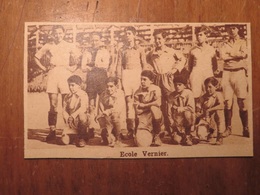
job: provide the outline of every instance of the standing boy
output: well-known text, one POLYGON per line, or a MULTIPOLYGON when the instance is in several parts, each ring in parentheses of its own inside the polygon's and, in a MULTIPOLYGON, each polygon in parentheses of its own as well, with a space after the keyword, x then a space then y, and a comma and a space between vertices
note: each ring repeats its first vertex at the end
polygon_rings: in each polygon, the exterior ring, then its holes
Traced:
POLYGON ((224 43, 220 51, 220 55, 224 61, 224 69, 223 73, 222 84, 225 102, 225 111, 226 131, 224 132, 224 136, 229 136, 232 132, 231 122, 232 116, 232 112, 233 98, 234 94, 236 95, 238 104, 241 121, 243 126, 243 130, 242 135, 245 137, 250 137, 248 125, 248 113, 247 109, 246 100, 248 93, 247 68, 247 64, 246 60, 248 56, 247 45, 246 40, 242 39, 239 35, 239 25, 228 25, 227 27, 230 34, 230 38, 228 42, 224 43))
POLYGON ((154 83, 158 86, 159 86, 162 92, 162 105, 161 107, 165 122, 165 127, 167 131, 171 131, 169 129, 169 123, 167 113, 167 101, 169 94, 175 90, 174 87, 173 80, 175 73, 180 73, 184 67, 185 62, 185 58, 182 53, 174 49, 167 46, 166 45, 166 33, 160 30, 156 30, 153 34, 155 43, 155 49, 148 54, 148 59, 152 66, 154 70, 155 76, 155 81, 154 83))
POLYGON ((65 95, 69 93, 69 88, 67 83, 67 79, 76 68, 76 66, 70 66, 70 58, 78 59, 79 53, 74 45, 65 41, 64 42, 65 30, 63 26, 57 25, 58 26, 53 26, 52 31, 54 39, 54 42, 47 43, 36 53, 34 58, 36 63, 42 70, 47 71, 46 67, 41 63, 41 58, 47 54, 51 55, 50 56, 50 69, 48 73, 47 89, 46 92, 48 93, 50 105, 50 109, 48 113, 48 123, 50 128, 50 132, 46 138, 47 142, 56 139, 56 128, 57 118, 58 94, 60 93, 62 96, 62 103, 65 95))
POLYGON ((87 113, 88 109, 88 97, 86 93, 81 88, 82 82, 81 77, 77 76, 78 75, 74 75, 70 77, 67 80, 70 91, 70 93, 65 96, 63 104, 63 117, 66 124, 67 125, 71 128, 73 128, 73 127, 77 130, 78 134, 78 138, 76 144, 76 146, 80 147, 84 147, 88 138, 87 134, 88 126, 88 117, 87 113))
POLYGON ((97 95, 100 95, 106 88, 106 80, 108 77, 108 72, 110 60, 110 54, 109 52, 102 43, 101 38, 102 40, 102 35, 99 33, 95 32, 91 34, 92 46, 92 48, 83 54, 82 61, 82 69, 87 71, 86 91, 88 94, 90 103, 89 101, 91 111, 95 110, 96 105, 96 101, 97 95))
POLYGON ((218 66, 217 64, 216 53, 213 47, 209 45, 207 41, 207 37, 209 29, 205 26, 203 26, 197 30, 196 35, 196 36, 198 43, 196 46, 192 48, 189 55, 188 66, 190 73, 190 79, 189 77, 191 89, 194 95, 195 101, 195 106, 196 112, 200 112, 201 106, 200 98, 205 92, 204 83, 205 79, 214 76, 214 71, 217 71, 218 66))
POLYGON ((159 87, 153 84, 154 76, 153 72, 148 70, 144 70, 141 74, 141 84, 138 90, 135 92, 134 97, 134 103, 136 112, 137 120, 137 131, 146 130, 147 130, 152 133, 153 137, 153 142, 156 146, 160 146, 161 145, 161 141, 160 137, 162 121, 162 114, 160 109, 161 103, 161 91, 159 87))
POLYGON ((127 117, 126 121, 128 132, 128 138, 133 138, 133 134, 135 127, 135 115, 133 105, 133 99, 134 93, 140 85, 140 79, 142 70, 147 66, 146 60, 146 56, 144 50, 138 46, 135 42, 136 34, 137 33, 135 28, 131 26, 125 28, 125 37, 126 41, 124 46, 119 52, 117 67, 117 77, 122 80, 122 84, 125 94, 127 109, 126 117, 127 117))
POLYGON ((193 94, 191 90, 186 88, 187 80, 187 79, 181 76, 176 76, 174 79, 175 91, 169 95, 168 106, 169 119, 171 127, 173 131, 173 141, 178 144, 182 143, 183 144, 189 146, 193 145, 192 140, 191 131, 193 130, 195 121, 195 105, 194 98, 193 94))

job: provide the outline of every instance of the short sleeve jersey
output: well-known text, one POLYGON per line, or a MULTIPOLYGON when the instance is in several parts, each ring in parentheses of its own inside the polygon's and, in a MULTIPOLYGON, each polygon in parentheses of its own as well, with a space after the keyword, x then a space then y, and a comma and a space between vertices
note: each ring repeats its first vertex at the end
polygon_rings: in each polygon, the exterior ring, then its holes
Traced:
POLYGON ((186 110, 190 110, 193 114, 195 110, 195 102, 194 97, 192 91, 188 89, 184 89, 181 93, 176 92, 176 91, 174 92, 169 95, 169 103, 172 108, 172 106, 181 107, 186 107, 186 110))
MULTIPOLYGON (((79 113, 83 113, 87 112, 88 106, 88 97, 87 93, 82 90, 81 90, 76 93, 73 94, 71 93, 65 96, 64 101, 64 105, 63 105, 67 113, 70 115, 76 112, 77 111, 79 113)), ((75 115, 74 117, 76 117, 75 115)))
POLYGON ((46 43, 35 55, 36 58, 40 59, 48 52, 51 54, 50 63, 56 66, 69 66, 70 62, 70 58, 72 54, 76 54, 76 47, 71 43, 65 42, 67 41, 62 40, 60 43, 56 44, 52 42, 50 43, 46 43))
POLYGON ((240 38, 236 40, 230 40, 222 45, 222 47, 220 51, 222 57, 225 61, 224 66, 225 69, 231 69, 243 68, 247 68, 247 65, 246 58, 242 56, 247 56, 247 45, 246 40, 240 38), (229 54, 231 54, 235 55, 235 57, 231 57, 231 60, 229 54), (229 60, 225 60, 226 58, 229 60))

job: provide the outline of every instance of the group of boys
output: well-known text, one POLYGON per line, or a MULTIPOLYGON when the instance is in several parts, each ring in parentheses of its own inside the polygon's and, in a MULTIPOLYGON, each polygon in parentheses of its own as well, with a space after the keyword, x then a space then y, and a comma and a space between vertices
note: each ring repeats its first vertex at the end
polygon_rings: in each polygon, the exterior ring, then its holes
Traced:
MULTIPOLYGON (((155 30, 153 35, 155 43, 154 49, 147 54, 136 42, 137 30, 131 26, 125 28, 125 43, 118 53, 116 67, 110 66, 110 55, 107 49, 102 45, 101 34, 92 33, 92 46, 91 50, 83 52, 81 69, 86 72, 86 93, 81 89, 82 79, 74 74, 68 59, 64 57, 62 63, 54 61, 60 54, 60 48, 68 50, 69 56, 77 54, 76 50, 68 43, 65 48, 63 39, 65 32, 62 26, 53 27, 55 42, 51 44, 46 44, 35 54, 35 62, 44 69, 40 59, 47 50, 52 54, 51 63, 53 67, 49 72, 49 77, 47 85, 51 108, 49 112, 49 120, 50 132, 46 139, 48 141, 55 139, 56 134, 55 130, 57 119, 57 101, 58 91, 62 94, 64 120, 66 124, 78 130, 77 146, 84 147, 89 138, 88 131, 90 125, 89 114, 98 108, 95 119, 100 127, 103 144, 113 147, 122 145, 122 139, 135 139, 138 146, 160 146, 162 142, 161 138, 166 134, 170 135, 175 144, 181 144, 191 146, 196 142, 196 127, 203 118, 207 121, 209 128, 214 129, 217 134, 215 144, 222 144, 224 137, 231 134, 231 125, 233 94, 237 96, 240 115, 243 126, 243 137, 249 137, 248 122, 248 115, 246 107, 247 87, 247 80, 246 75, 247 65, 245 61, 247 57, 246 41, 240 38, 238 34, 239 29, 237 25, 230 25, 231 33, 230 40, 224 44, 219 53, 224 62, 224 66, 222 82, 223 94, 218 91, 219 81, 213 76, 219 73, 215 49, 207 43, 207 28, 203 26, 196 32, 198 45, 191 49, 186 67, 186 59, 181 52, 166 45, 166 33, 160 30, 155 30), (126 120, 127 134, 122 133, 122 120, 126 120), (67 73, 60 76, 60 70, 67 73), (151 139, 146 142, 146 137, 151 139)), ((214 130, 207 136, 211 142, 214 135, 214 130)))

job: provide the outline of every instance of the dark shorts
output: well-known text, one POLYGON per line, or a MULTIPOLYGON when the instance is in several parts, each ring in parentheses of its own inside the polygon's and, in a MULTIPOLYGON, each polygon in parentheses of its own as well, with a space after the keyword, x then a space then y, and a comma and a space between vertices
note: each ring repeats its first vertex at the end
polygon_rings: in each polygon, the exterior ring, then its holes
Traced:
POLYGON ((86 86, 86 91, 89 97, 89 99, 95 99, 97 96, 98 93, 100 95, 105 89, 106 91, 106 87, 107 73, 105 69, 102 69, 94 67, 90 72, 88 72, 86 81, 87 87, 86 86))

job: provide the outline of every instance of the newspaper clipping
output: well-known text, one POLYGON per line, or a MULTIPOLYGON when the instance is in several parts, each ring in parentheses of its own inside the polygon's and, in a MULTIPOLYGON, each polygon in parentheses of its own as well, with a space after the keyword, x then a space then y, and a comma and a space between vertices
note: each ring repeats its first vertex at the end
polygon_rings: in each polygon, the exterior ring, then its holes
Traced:
POLYGON ((251 38, 249 23, 61 23, 25 22, 24 47, 24 158, 119 158, 123 159, 154 158, 173 158, 253 156, 252 85, 251 38))

